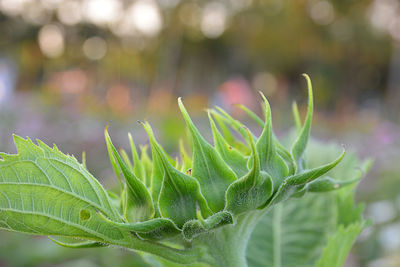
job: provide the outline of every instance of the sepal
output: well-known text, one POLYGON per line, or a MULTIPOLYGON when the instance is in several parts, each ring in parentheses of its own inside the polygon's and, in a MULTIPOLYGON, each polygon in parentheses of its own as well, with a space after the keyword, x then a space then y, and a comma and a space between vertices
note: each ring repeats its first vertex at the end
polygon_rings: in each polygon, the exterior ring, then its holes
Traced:
POLYGON ((110 146, 111 157, 115 159, 118 164, 118 168, 120 169, 124 176, 126 181, 128 192, 127 196, 129 200, 126 204, 126 207, 132 207, 132 212, 128 211, 127 215, 128 215, 127 219, 130 221, 143 221, 151 219, 155 213, 151 196, 149 192, 146 187, 140 179, 136 177, 134 173, 130 170, 114 146, 108 133, 107 128, 105 131, 105 136, 108 148, 110 146))
POLYGON ((56 244, 67 248, 90 248, 105 247, 109 245, 101 242, 91 241, 73 242, 63 241, 59 240, 55 237, 48 236, 49 240, 50 240, 56 244))
POLYGON ((266 172, 260 171, 260 165, 259 156, 256 151, 254 142, 251 135, 246 128, 252 151, 252 167, 248 174, 230 185, 226 193, 226 210, 231 212, 236 215, 251 210, 256 209, 265 204, 273 192, 273 182, 270 176, 266 172))
MULTIPOLYGON (((296 171, 299 172, 305 168, 304 163, 303 157, 302 157, 307 145, 311 129, 312 120, 313 114, 313 94, 311 80, 307 74, 303 74, 307 82, 308 90, 308 109, 305 121, 303 127, 299 133, 299 135, 293 145, 292 150, 292 154, 296 164, 296 171)), ((299 124, 299 118, 296 108, 294 114, 295 117, 297 128, 299 124)))
POLYGON ((239 151, 235 148, 228 144, 228 143, 219 131, 209 111, 208 113, 209 119, 213 135, 214 141, 214 145, 217 151, 221 156, 226 163, 232 168, 232 170, 236 173, 237 177, 241 177, 245 175, 249 171, 247 165, 248 157, 244 155, 239 151))
POLYGON ((308 170, 298 174, 287 177, 280 186, 269 204, 275 204, 285 200, 289 198, 299 192, 303 190, 306 186, 306 184, 311 182, 315 180, 325 174, 337 165, 341 161, 345 154, 344 150, 341 155, 337 159, 332 162, 322 166, 308 170))
POLYGON ((182 232, 173 221, 167 218, 156 218, 146 221, 142 222, 130 223, 119 223, 111 221, 103 216, 101 217, 108 222, 113 224, 122 230, 126 230, 132 232, 136 234, 140 237, 144 239, 153 240, 159 240, 168 239, 178 235, 182 232))
POLYGON ((207 204, 207 202, 200 191, 200 186, 196 179, 179 171, 173 167, 161 149, 155 138, 149 123, 142 123, 142 125, 146 131, 149 137, 151 146, 153 152, 154 160, 157 158, 162 166, 164 174, 158 202, 159 211, 161 216, 165 218, 169 218, 173 220, 180 229, 186 221, 196 218, 196 207, 199 206, 204 217, 208 217, 212 213, 207 204))
POLYGON ((307 189, 308 192, 326 192, 339 189, 345 186, 353 184, 360 180, 360 178, 347 180, 337 180, 327 176, 322 178, 321 178, 314 181, 308 184, 307 189))
POLYGON ((204 220, 203 219, 191 220, 185 223, 182 230, 182 234, 185 240, 190 241, 194 238, 203 233, 208 232, 222 226, 234 223, 233 216, 230 212, 224 211, 216 213, 204 220))
POLYGON ((219 154, 201 135, 193 123, 180 98, 178 101, 179 106, 191 135, 193 150, 193 158, 192 175, 199 183, 202 189, 202 192, 207 201, 209 206, 213 212, 217 212, 223 209, 225 204, 224 194, 226 191, 229 185, 237 179, 235 174, 230 167, 226 165, 226 164, 219 154))
MULTIPOLYGON (((273 181, 274 186, 274 190, 276 190, 288 174, 289 170, 285 162, 281 156, 277 153, 276 142, 273 134, 272 127, 272 122, 270 105, 264 95, 260 92, 264 102, 265 122, 263 130, 256 144, 256 148, 260 162, 260 169, 270 175, 273 181)), ((284 152, 283 148, 281 152, 284 152)))

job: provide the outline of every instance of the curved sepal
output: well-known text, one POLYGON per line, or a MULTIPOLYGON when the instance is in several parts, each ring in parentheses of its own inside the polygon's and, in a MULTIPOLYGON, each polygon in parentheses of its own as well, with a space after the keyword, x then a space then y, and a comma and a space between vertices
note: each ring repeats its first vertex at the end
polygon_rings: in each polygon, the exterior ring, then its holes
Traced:
POLYGON ((247 165, 248 157, 245 156, 239 151, 235 148, 229 145, 228 143, 219 131, 209 111, 208 114, 212 131, 214 140, 214 144, 217 151, 221 156, 226 163, 230 166, 235 173, 236 173, 237 177, 241 177, 245 175, 249 171, 247 165))
POLYGON ((353 184, 360 180, 360 178, 347 180, 337 180, 327 176, 322 178, 321 178, 314 181, 308 184, 307 189, 308 192, 326 192, 339 189, 345 186, 353 184))
POLYGON ((272 129, 272 122, 270 105, 264 95, 260 92, 264 102, 265 122, 263 130, 256 144, 256 149, 259 157, 260 163, 260 169, 268 173, 271 177, 273 181, 274 186, 274 190, 276 190, 288 174, 289 170, 285 162, 282 158, 277 152, 276 146, 272 129))
POLYGON ((231 213, 226 211, 223 211, 216 213, 204 220, 192 220, 185 223, 182 230, 183 237, 188 241, 190 241, 197 236, 201 234, 212 230, 225 225, 229 224, 233 224, 233 217, 231 213))
POLYGON ((256 209, 265 204, 272 194, 273 190, 273 182, 271 178, 267 173, 260 171, 260 165, 258 153, 256 152, 255 145, 250 133, 247 130, 251 148, 252 150, 252 167, 249 173, 229 186, 229 187, 226 193, 226 209, 236 215, 249 210, 256 209))
POLYGON ((132 212, 128 211, 127 218, 130 221, 144 221, 149 219, 153 217, 155 212, 153 206, 153 202, 150 194, 143 182, 130 170, 120 155, 113 144, 107 130, 106 128, 105 135, 107 145, 110 149, 112 154, 111 156, 115 159, 119 167, 125 178, 128 190, 128 194, 127 195, 129 200, 125 207, 132 207, 132 212))
POLYGON ((109 245, 104 243, 92 241, 74 242, 66 242, 59 240, 57 240, 57 238, 49 236, 47 237, 53 242, 61 246, 68 248, 90 248, 105 247, 109 245))
POLYGON ((222 134, 226 141, 230 144, 236 144, 234 143, 238 141, 237 140, 231 131, 228 125, 226 124, 227 120, 227 119, 223 117, 223 116, 213 109, 210 109, 209 112, 211 113, 215 120, 221 130, 222 134))
MULTIPOLYGON (((304 167, 304 163, 302 159, 302 156, 306 148, 308 141, 311 129, 312 120, 313 114, 313 93, 311 81, 307 74, 303 74, 307 82, 308 90, 308 109, 305 121, 303 127, 300 132, 299 135, 293 145, 292 150, 292 154, 296 164, 296 170, 301 171, 304 167)), ((298 115, 295 111, 294 114, 297 126, 299 124, 299 120, 298 115)))
POLYGON ((151 185, 150 184, 147 180, 143 164, 142 163, 140 160, 139 155, 137 151, 136 146, 130 133, 128 133, 128 137, 130 145, 132 155, 133 165, 133 171, 136 176, 137 177, 142 180, 143 183, 147 186, 151 185))
POLYGON ((162 217, 172 219, 180 229, 186 221, 196 218, 196 209, 198 205, 204 217, 208 217, 212 213, 208 206, 206 201, 200 191, 200 186, 196 179, 179 171, 173 167, 164 154, 156 140, 149 124, 147 123, 141 123, 149 136, 150 142, 154 157, 158 159, 163 169, 164 175, 159 197, 158 202, 159 210, 162 217))
POLYGON ((341 161, 345 154, 344 150, 341 155, 337 159, 332 162, 319 167, 314 168, 295 175, 290 176, 286 178, 279 188, 275 195, 271 201, 272 204, 274 204, 285 200, 306 188, 307 184, 315 180, 325 174, 337 165, 341 161))
POLYGON ((192 138, 193 154, 192 176, 200 183, 204 196, 213 212, 218 212, 224 208, 225 204, 224 194, 229 185, 237 179, 235 174, 230 167, 228 167, 216 150, 203 138, 193 123, 180 98, 178 101, 180 109, 190 132, 192 138))
POLYGON ((342 153, 337 159, 330 163, 326 164, 322 166, 307 170, 295 175, 290 176, 284 180, 287 185, 300 185, 308 183, 314 180, 323 175, 329 171, 337 165, 343 158, 345 154, 344 150, 342 153))
POLYGON ((144 239, 153 240, 161 240, 171 238, 181 233, 181 231, 173 221, 167 218, 155 218, 144 222, 130 223, 120 223, 109 221, 107 218, 103 217, 106 221, 113 224, 119 228, 123 230, 127 230, 135 233, 139 236, 144 239))
MULTIPOLYGON (((235 119, 229 114, 226 111, 219 107, 216 107, 216 108, 220 114, 221 117, 225 119, 230 126, 236 131, 241 134, 244 139, 248 142, 250 142, 248 135, 247 129, 247 127, 239 121, 235 119)), ((253 133, 250 132, 251 135, 253 139, 257 139, 256 138, 253 133)))
MULTIPOLYGON (((112 166, 112 168, 119 182, 120 186, 121 193, 122 193, 124 186, 121 176, 121 172, 117 162, 114 156, 113 155, 111 144, 111 143, 107 141, 107 136, 106 138, 106 145, 109 157, 110 162, 112 166)), ((105 133, 105 137, 106 135, 108 126, 107 126, 104 133, 105 133)))
POLYGON ((164 175, 165 175, 164 170, 162 163, 160 159, 157 155, 153 148, 152 149, 152 158, 151 179, 150 178, 151 184, 151 190, 152 196, 155 202, 154 206, 155 206, 156 213, 156 217, 159 217, 159 208, 157 200, 159 199, 161 189, 164 175))
POLYGON ((147 152, 148 146, 147 145, 141 146, 140 147, 140 161, 143 167, 144 171, 145 178, 143 178, 146 182, 146 186, 149 188, 151 188, 151 191, 153 199, 158 199, 154 197, 154 196, 152 188, 152 179, 153 163, 150 158, 147 152))
POLYGON ((181 167, 181 171, 183 172, 187 172, 192 166, 192 160, 186 151, 185 147, 182 140, 180 140, 179 143, 179 150, 181 158, 182 165, 181 167))
POLYGON ((264 122, 260 117, 251 110, 245 106, 241 104, 236 104, 235 106, 239 108, 245 112, 246 112, 247 115, 256 122, 259 126, 263 128, 265 123, 264 122))
POLYGON ((295 123, 297 133, 299 134, 301 132, 302 128, 301 121, 298 108, 297 102, 294 101, 292 104, 292 111, 295 123))

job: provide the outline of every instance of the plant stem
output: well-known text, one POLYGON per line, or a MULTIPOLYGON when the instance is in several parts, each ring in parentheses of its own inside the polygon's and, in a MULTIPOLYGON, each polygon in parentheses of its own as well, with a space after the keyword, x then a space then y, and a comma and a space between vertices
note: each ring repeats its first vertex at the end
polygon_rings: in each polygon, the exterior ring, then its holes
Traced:
POLYGON ((260 216, 260 212, 255 212, 251 214, 240 215, 237 219, 237 223, 234 225, 228 225, 220 228, 213 232, 204 235, 194 242, 193 246, 203 246, 207 247, 208 259, 202 259, 213 266, 226 267, 243 267, 247 266, 246 257, 246 250, 248 241, 253 230, 260 216))
MULTIPOLYGON (((163 258, 176 263, 185 264, 190 264, 198 261, 206 252, 204 247, 196 247, 184 249, 173 248, 163 244, 156 242, 142 240, 130 234, 124 241, 118 242, 110 242, 111 244, 131 249, 138 251, 146 252, 163 258)), ((205 259, 208 257, 204 257, 205 259)))

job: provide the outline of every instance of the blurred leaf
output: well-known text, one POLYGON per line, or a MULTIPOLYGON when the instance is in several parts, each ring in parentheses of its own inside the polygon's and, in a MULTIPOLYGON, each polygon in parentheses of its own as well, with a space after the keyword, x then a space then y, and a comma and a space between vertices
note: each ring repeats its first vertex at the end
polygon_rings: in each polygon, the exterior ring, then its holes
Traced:
POLYGON ((247 251, 247 258, 250 266, 266 266, 299 267, 314 266, 315 261, 319 255, 320 251, 326 240, 327 231, 335 227, 336 220, 335 213, 334 196, 328 194, 326 195, 310 194, 299 199, 293 199, 278 204, 264 216, 255 229, 252 235, 247 251))
POLYGON ((361 232, 363 228, 363 224, 360 222, 356 222, 345 227, 344 225, 340 225, 338 230, 334 234, 330 236, 328 240, 328 244, 324 248, 322 254, 320 258, 316 263, 316 267, 342 267, 353 244, 361 232))

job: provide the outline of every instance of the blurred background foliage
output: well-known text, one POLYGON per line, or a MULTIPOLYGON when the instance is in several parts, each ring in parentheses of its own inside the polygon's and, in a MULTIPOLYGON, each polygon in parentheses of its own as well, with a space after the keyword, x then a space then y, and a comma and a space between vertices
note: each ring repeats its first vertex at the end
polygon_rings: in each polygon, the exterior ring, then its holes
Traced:
MULTIPOLYGON (((135 120, 147 118, 157 129, 158 136, 169 152, 176 153, 177 141, 185 135, 183 122, 177 110, 176 98, 181 95, 202 130, 208 128, 204 108, 219 105, 246 121, 246 117, 232 104, 242 103, 260 113, 258 90, 263 91, 272 104, 275 127, 279 137, 292 126, 290 103, 296 99, 304 112, 306 97, 305 84, 300 75, 304 71, 311 76, 315 90, 316 110, 313 134, 321 140, 334 140, 357 152, 362 157, 373 157, 376 162, 359 189, 358 199, 367 203, 366 216, 374 222, 363 234, 348 261, 347 266, 398 266, 400 250, 400 125, 400 3, 395 0, 344 1, 340 0, 215 0, 211 1, 151 0, 0 0, 0 150, 14 152, 11 133, 43 139, 48 144, 57 143, 64 152, 79 156, 84 149, 87 153, 88 167, 104 185, 111 187, 116 183, 108 162, 102 131, 108 123, 113 138, 120 147, 127 147, 127 132, 132 132, 138 144, 146 144, 147 138, 135 120)), ((0 232, 0 266, 140 266, 145 264, 137 255, 116 249, 71 250, 58 247, 45 239, 0 232)), ((204 134, 210 138, 211 134, 205 130, 204 134)))

